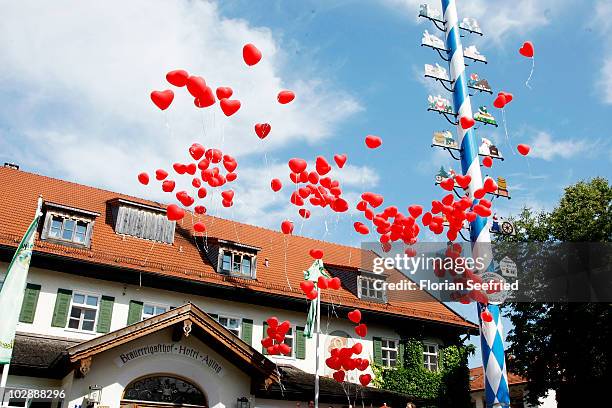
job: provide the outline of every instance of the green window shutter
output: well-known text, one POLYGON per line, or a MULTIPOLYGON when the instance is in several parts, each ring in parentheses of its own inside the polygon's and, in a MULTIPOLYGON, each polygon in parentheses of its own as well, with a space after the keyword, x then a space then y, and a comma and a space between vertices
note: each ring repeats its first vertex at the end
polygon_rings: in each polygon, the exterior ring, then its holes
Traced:
POLYGON ((21 310, 19 318, 19 321, 25 323, 33 323, 35 314, 41 286, 39 285, 28 283, 26 287, 21 310))
POLYGON ((304 328, 302 327, 296 327, 295 348, 296 348, 295 353, 296 358, 299 359, 305 359, 306 355, 306 338, 304 334, 304 328))
POLYGON ((382 355, 382 339, 379 337, 374 337, 373 340, 373 355, 374 363, 378 365, 382 365, 383 364, 382 355))
POLYGON ((247 319, 242 319, 241 332, 241 339, 245 342, 250 345, 252 345, 253 320, 247 319))
MULTIPOLYGON (((263 334, 262 339, 264 339, 268 336, 267 334, 267 330, 269 326, 267 322, 265 320, 263 323, 263 334)), ((268 355, 267 350, 262 344, 262 352, 264 355, 268 355)))
POLYGON ((72 291, 65 289, 58 289, 54 311, 52 321, 52 327, 66 327, 68 314, 68 310, 70 306, 72 295, 72 291))
POLYGON ((141 321, 142 317, 143 306, 143 302, 132 300, 131 300, 129 304, 129 309, 128 314, 127 325, 130 325, 138 322, 141 321))
POLYGON ((114 302, 114 297, 102 296, 100 303, 100 308, 98 314, 98 321, 96 331, 99 333, 107 333, 110 331, 114 302))
POLYGON ((400 340, 398 346, 397 363, 396 365, 400 366, 404 366, 404 359, 406 344, 404 341, 400 340))

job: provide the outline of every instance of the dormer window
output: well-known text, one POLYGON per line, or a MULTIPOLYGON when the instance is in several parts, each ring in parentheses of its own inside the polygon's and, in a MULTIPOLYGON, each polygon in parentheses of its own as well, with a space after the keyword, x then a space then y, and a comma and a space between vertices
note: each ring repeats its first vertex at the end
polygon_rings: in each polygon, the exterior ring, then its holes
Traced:
POLYGON ((385 280, 379 278, 364 276, 358 276, 358 290, 359 298, 363 299, 377 302, 386 303, 387 299, 386 292, 384 284, 385 280))
POLYGON ((99 214, 89 211, 47 202, 45 202, 46 212, 45 220, 40 239, 47 240, 69 245, 89 247, 90 243, 94 220, 99 214))
POLYGON ((174 242, 175 222, 167 219, 164 208, 152 206, 121 199, 116 199, 111 202, 115 231, 117 234, 126 235, 149 240, 171 244, 174 242))
POLYGON ((229 275, 239 277, 253 279, 256 277, 256 261, 258 248, 231 242, 219 240, 219 257, 218 272, 229 275))

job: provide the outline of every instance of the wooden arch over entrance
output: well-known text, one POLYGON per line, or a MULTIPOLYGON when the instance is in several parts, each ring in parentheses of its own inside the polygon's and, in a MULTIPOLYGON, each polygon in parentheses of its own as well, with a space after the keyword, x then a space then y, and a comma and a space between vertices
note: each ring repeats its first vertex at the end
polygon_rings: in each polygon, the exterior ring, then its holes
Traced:
POLYGON ((207 408, 208 406, 206 396, 203 391, 189 380, 170 374, 155 374, 134 380, 125 388, 120 408, 184 407, 207 408))

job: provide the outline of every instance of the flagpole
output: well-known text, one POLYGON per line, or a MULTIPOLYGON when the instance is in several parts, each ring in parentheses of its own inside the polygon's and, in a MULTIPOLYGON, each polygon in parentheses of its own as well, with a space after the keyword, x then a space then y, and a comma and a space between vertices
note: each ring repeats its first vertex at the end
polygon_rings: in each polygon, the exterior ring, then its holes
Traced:
POLYGON ((317 284, 316 322, 316 354, 315 377, 315 408, 319 408, 319 362, 320 358, 319 354, 320 320, 320 303, 321 291, 317 284))
MULTIPOLYGON (((0 398, 1 396, 0 405, 2 407, 8 407, 9 401, 4 401, 5 389, 8 381, 8 377, 10 368, 10 363, 8 363, 3 365, 2 371, 2 375, 0 381, 0 398)), ((42 195, 39 195, 37 203, 37 209, 35 214, 35 218, 41 215, 43 200, 42 195)))

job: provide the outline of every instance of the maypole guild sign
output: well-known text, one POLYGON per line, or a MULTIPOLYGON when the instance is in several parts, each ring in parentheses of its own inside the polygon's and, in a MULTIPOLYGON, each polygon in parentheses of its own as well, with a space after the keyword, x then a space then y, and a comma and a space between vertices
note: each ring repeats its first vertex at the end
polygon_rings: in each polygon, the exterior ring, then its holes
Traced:
POLYGON ((429 33, 426 29, 423 34, 422 41, 422 45, 446 51, 445 44, 443 40, 433 34, 429 33))

